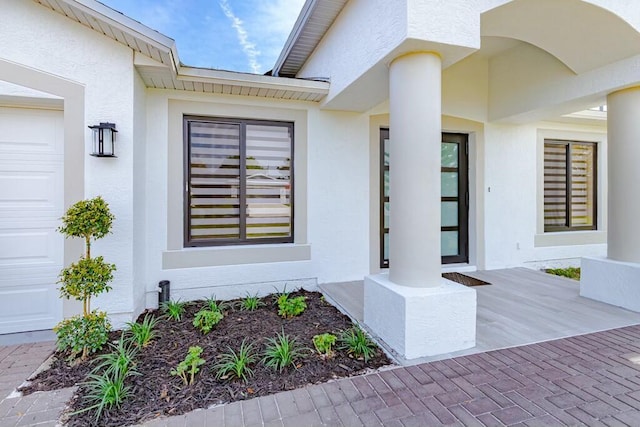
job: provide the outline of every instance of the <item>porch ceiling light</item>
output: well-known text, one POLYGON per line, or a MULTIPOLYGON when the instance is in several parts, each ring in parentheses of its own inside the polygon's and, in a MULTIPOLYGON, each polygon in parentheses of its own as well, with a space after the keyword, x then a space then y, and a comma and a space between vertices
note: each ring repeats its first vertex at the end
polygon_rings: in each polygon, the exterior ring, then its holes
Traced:
POLYGON ((115 138, 117 132, 115 123, 102 122, 98 125, 88 126, 92 131, 92 151, 91 156, 100 157, 117 157, 114 150, 115 138))

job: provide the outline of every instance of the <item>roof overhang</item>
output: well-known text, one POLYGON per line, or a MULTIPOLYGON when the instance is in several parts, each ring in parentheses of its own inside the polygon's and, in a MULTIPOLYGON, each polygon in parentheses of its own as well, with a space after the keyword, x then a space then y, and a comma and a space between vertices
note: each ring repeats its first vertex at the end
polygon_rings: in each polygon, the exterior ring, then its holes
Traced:
POLYGON ((134 65, 148 88, 168 89, 220 94, 241 95, 317 102, 326 96, 329 91, 329 83, 288 78, 284 78, 227 71, 184 66, 180 62, 174 40, 94 0, 33 0, 71 19, 134 50, 134 65))
POLYGON ((280 76, 295 77, 343 8, 348 0, 306 0, 301 12, 275 65, 272 72, 274 76, 280 76))

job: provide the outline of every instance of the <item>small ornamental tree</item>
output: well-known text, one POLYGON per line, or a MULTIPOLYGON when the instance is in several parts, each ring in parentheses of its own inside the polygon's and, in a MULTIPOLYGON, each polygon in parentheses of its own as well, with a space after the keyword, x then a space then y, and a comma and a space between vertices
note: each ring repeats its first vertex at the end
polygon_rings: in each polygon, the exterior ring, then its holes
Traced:
POLYGON ((113 278, 113 273, 116 269, 115 265, 106 263, 102 256, 91 258, 91 241, 109 234, 114 218, 106 202, 99 196, 93 199, 80 201, 70 207, 61 219, 63 223, 57 230, 67 237, 79 237, 85 239, 85 255, 77 262, 62 270, 59 276, 60 290, 61 297, 72 298, 83 302, 83 314, 61 321, 54 329, 58 338, 58 348, 63 351, 70 350, 73 358, 81 352, 83 360, 89 354, 101 349, 108 339, 108 334, 110 327, 106 313, 90 309, 91 298, 111 289, 108 284, 113 278))

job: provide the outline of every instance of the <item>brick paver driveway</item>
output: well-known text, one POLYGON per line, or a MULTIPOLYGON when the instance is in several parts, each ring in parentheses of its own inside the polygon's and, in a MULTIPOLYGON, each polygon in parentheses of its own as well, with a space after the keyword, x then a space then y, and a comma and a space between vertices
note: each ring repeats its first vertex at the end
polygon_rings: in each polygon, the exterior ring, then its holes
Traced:
MULTIPOLYGON (((155 419, 144 424, 150 426, 321 426, 431 426, 444 425, 489 426, 516 425, 524 426, 569 425, 608 426, 640 426, 640 365, 634 363, 640 363, 640 325, 591 334, 406 367, 385 370, 377 373, 345 379, 190 413, 181 416, 155 419)), ((0 425, 31 425, 28 421, 42 421, 15 398, 10 403, 6 398, 0 408, 0 425)), ((45 403, 50 393, 36 393, 32 399, 45 403)), ((0 378, 9 373, 0 367, 0 378)), ((49 418, 41 425, 54 425, 49 418)))

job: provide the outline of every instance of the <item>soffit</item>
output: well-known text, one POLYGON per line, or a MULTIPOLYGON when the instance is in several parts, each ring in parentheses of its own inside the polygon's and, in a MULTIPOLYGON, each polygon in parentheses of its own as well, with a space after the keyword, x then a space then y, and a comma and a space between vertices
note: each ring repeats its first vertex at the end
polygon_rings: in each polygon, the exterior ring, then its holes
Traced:
POLYGON ((277 76, 286 76, 295 77, 308 58, 320 42, 327 31, 341 11, 348 0, 307 0, 303 6, 302 10, 276 63, 273 70, 273 74, 277 76))
POLYGON ((135 62, 136 67, 146 86, 150 88, 178 90, 193 92, 247 96, 291 100, 318 102, 328 94, 329 84, 325 82, 308 81, 299 79, 285 78, 192 67, 179 66, 177 74, 161 64, 153 65, 148 60, 137 55, 135 62))

